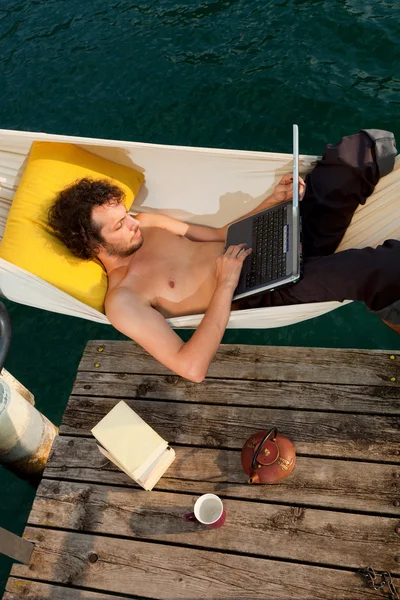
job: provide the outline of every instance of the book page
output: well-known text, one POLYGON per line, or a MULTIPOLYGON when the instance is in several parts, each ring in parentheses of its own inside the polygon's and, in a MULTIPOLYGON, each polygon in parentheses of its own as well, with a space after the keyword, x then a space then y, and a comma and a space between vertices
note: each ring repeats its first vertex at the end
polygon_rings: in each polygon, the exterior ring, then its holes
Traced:
POLYGON ((101 446, 98 444, 96 444, 100 452, 111 462, 121 470, 124 472, 132 479, 132 475, 123 468, 121 464, 116 461, 116 459, 101 446))
POLYGON ((135 470, 133 475, 135 479, 141 479, 143 476, 143 474, 153 467, 154 464, 156 464, 168 446, 168 441, 164 441, 155 451, 151 453, 143 463, 135 470))
POLYGON ((152 465, 152 469, 147 471, 144 475, 138 482, 145 490, 151 491, 165 473, 174 460, 175 458, 175 451, 169 446, 164 452, 162 456, 156 464, 152 465))

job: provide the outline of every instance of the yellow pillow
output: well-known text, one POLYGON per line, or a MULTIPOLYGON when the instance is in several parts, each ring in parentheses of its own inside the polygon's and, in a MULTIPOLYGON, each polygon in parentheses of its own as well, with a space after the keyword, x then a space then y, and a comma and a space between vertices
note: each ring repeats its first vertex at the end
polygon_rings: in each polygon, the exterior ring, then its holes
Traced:
POLYGON ((29 157, 22 179, 15 194, 7 222, 4 237, 0 247, 0 257, 24 269, 41 278, 72 296, 100 311, 104 311, 103 303, 107 288, 107 275, 98 261, 84 261, 73 256, 69 251, 48 229, 48 209, 53 203, 57 193, 77 180, 87 176, 94 178, 107 178, 124 190, 126 207, 129 209, 144 180, 144 174, 104 159, 68 143, 34 142, 29 157))

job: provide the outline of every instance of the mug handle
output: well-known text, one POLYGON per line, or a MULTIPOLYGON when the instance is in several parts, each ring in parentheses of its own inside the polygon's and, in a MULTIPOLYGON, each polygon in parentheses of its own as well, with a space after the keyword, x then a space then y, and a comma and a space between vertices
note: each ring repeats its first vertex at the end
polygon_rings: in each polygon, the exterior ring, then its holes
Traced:
POLYGON ((196 517, 194 513, 194 512, 190 513, 187 513, 185 516, 186 521, 197 521, 196 517))

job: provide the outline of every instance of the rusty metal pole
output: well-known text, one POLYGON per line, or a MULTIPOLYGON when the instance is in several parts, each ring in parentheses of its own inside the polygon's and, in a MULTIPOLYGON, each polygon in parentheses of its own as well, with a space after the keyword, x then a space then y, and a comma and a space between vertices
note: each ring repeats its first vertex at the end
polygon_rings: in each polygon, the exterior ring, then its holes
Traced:
POLYGON ((0 377, 0 464, 20 476, 37 478, 43 472, 54 440, 57 434, 57 428, 43 415, 14 389, 10 387, 4 378, 0 377))
MULTIPOLYGON (((11 471, 24 478, 36 478, 40 476, 44 469, 55 437, 59 430, 27 400, 23 386, 14 385, 13 378, 0 376, 0 464, 11 471)), ((0 302, 0 373, 10 345, 11 337, 11 324, 5 306, 0 302)))

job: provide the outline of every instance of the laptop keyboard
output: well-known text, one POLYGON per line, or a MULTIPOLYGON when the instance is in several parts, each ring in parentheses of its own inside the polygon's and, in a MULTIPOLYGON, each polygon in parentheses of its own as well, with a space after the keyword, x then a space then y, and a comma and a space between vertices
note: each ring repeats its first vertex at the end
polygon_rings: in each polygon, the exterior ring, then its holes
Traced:
POLYGON ((246 276, 246 289, 278 279, 286 275, 286 254, 284 251, 284 228, 287 223, 287 207, 286 204, 264 214, 254 217, 253 224, 253 234, 250 272, 246 276))

